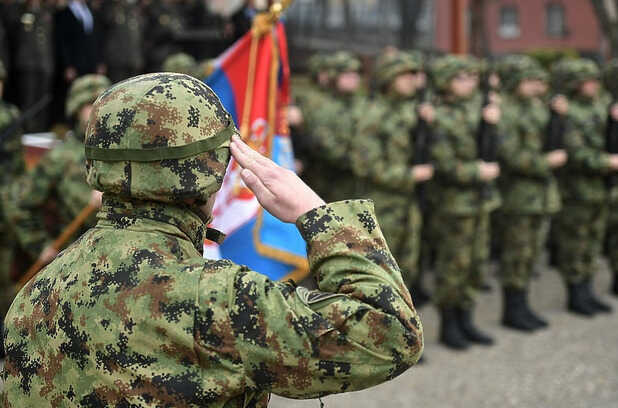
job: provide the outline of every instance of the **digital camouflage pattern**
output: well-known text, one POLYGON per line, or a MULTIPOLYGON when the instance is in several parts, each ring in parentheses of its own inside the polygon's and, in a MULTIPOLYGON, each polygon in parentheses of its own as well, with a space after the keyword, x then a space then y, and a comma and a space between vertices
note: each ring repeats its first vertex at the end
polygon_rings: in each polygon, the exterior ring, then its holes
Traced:
POLYGON ((600 79, 600 72, 598 67, 593 60, 583 59, 564 59, 559 61, 553 65, 551 70, 552 84, 555 92, 564 94, 568 96, 573 96, 577 93, 579 85, 584 81, 590 79, 600 79))
MULTIPOLYGON (((33 170, 14 182, 5 189, 2 198, 5 215, 16 234, 19 244, 33 259, 37 259, 45 247, 51 244, 56 237, 81 211, 90 201, 92 189, 86 184, 84 168, 86 163, 83 142, 85 125, 78 120, 74 131, 67 136, 64 142, 45 155, 33 170), (51 201, 55 206, 54 213, 58 218, 53 224, 52 228, 48 228, 44 209, 51 201)), ((83 106, 91 103, 111 84, 106 77, 99 75, 86 75, 74 81, 67 96, 66 111, 68 116, 75 117, 83 106)), ((95 219, 93 215, 85 224, 81 232, 94 225, 95 219)))
POLYGON ((67 97, 65 112, 68 118, 74 118, 83 106, 88 104, 92 104, 102 92, 111 86, 111 82, 105 76, 93 74, 89 74, 76 79, 72 84, 67 97))
POLYGON ((538 97, 525 97, 517 92, 518 84, 525 79, 543 79, 542 70, 534 60, 525 56, 509 56, 502 62, 499 69, 501 77, 506 78, 505 88, 508 92, 503 96, 502 113, 499 129, 502 140, 499 151, 502 172, 499 181, 499 185, 503 202, 500 212, 500 217, 509 222, 500 222, 501 248, 500 274, 503 286, 518 289, 527 289, 535 264, 543 250, 548 230, 549 216, 559 211, 561 207, 561 202, 557 182, 543 149, 550 115, 548 106, 538 97))
MULTIPOLYGON (((14 131, 10 136, 3 133, 19 118, 19 110, 15 107, 0 100, 0 153, 0 189, 4 189, 8 184, 23 174, 25 167, 21 137, 21 130, 14 131)), ((0 204, 0 318, 4 317, 13 299, 14 290, 10 275, 16 248, 16 241, 13 230, 4 215, 4 208, 0 204)), ((0 60, 0 81, 4 80, 3 75, 4 68, 0 60)))
MULTIPOLYGON (((81 211, 90 201, 92 189, 86 183, 84 170, 85 166, 84 147, 79 135, 69 133, 63 143, 57 146, 42 158, 36 167, 6 187, 1 195, 5 216, 15 233, 20 246, 28 253, 33 260, 37 259, 45 247, 51 244, 56 237, 81 211), (46 220, 46 207, 50 202, 54 203, 54 212, 57 217, 51 227, 46 220)), ((95 219, 93 215, 85 224, 80 233, 94 225, 95 219)), ((80 235, 76 234, 73 239, 80 235)))
MULTIPOLYGON (((143 196, 152 187, 147 177, 133 178, 124 196, 115 193, 115 183, 97 183, 105 192, 97 226, 90 230, 23 288, 6 317, 6 350, 3 399, 7 407, 78 405, 82 406, 267 407, 270 392, 293 398, 310 398, 366 388, 396 377, 417 361, 423 349, 422 327, 396 263, 387 248, 369 200, 338 202, 312 210, 298 219, 297 225, 307 244, 309 262, 320 290, 312 291, 286 283, 273 282, 264 276, 224 260, 203 260, 201 253, 207 228, 203 217, 176 192, 192 191, 195 198, 220 183, 228 156, 215 153, 228 148, 214 142, 202 154, 145 163, 133 160, 142 159, 148 134, 159 135, 160 155, 178 151, 166 149, 194 138, 215 139, 229 117, 212 91, 199 81, 173 74, 152 74, 121 83, 102 96, 96 105, 86 143, 117 155, 134 155, 124 163, 149 168, 151 177, 164 180, 161 195, 143 196), (123 131, 113 134, 96 131, 127 109, 134 112, 123 131), (160 113, 151 119, 169 125, 165 133, 158 127, 136 131, 148 113, 160 113), (191 106, 201 110, 200 132, 191 129, 191 106), (167 166, 184 163, 182 177, 171 176, 167 166), (122 153, 119 149, 133 145, 137 150, 122 153), (186 128, 186 140, 174 137, 186 128)), ((114 158, 91 159, 91 172, 114 158)))
POLYGON ((472 56, 450 55, 446 55, 433 60, 430 67, 431 77, 433 85, 437 91, 442 92, 448 91, 450 86, 450 82, 459 72, 467 72, 478 73, 481 67, 476 59, 472 56))
POLYGON ((360 118, 354 144, 351 152, 353 173, 359 180, 359 194, 374 201, 378 218, 388 244, 402 270, 405 284, 409 287, 415 282, 417 276, 422 220, 421 213, 414 193, 415 185, 412 172, 411 159, 414 155, 414 148, 410 136, 418 126, 417 105, 413 98, 402 97, 394 91, 388 91, 390 83, 400 74, 419 69, 420 65, 411 61, 409 57, 399 53, 383 56, 377 63, 376 75, 380 86, 385 92, 376 97, 360 118))
MULTIPOLYGON (((614 186, 610 193, 610 208, 608 220, 607 238, 608 242, 610 267, 618 280, 618 186, 614 186)), ((603 82, 606 89, 612 97, 614 104, 618 97, 618 59, 613 59, 604 64, 603 75, 603 82)))
POLYGON ((351 53, 346 51, 339 51, 327 57, 325 64, 327 69, 329 73, 330 78, 334 80, 337 75, 347 72, 359 72, 362 68, 360 60, 355 56, 351 53))
POLYGON ((481 118, 482 101, 476 93, 467 98, 457 98, 448 92, 450 80, 460 72, 476 72, 478 65, 469 57, 450 56, 437 59, 433 64, 432 77, 437 83, 442 94, 436 101, 436 118, 432 126, 434 141, 431 147, 431 158, 435 168, 434 180, 427 187, 427 196, 432 204, 431 233, 435 239, 437 282, 434 299, 439 307, 448 308, 452 307, 469 308, 473 305, 475 292, 484 278, 487 261, 489 257, 489 241, 490 233, 489 214, 500 206, 501 200, 494 183, 484 184, 479 177, 478 158, 476 137, 481 118), (482 192, 485 184, 486 197, 482 192))
POLYGON ((376 63, 375 76, 378 87, 385 91, 384 87, 390 84, 398 75, 421 70, 423 66, 422 60, 415 54, 399 52, 382 55, 376 63))
POLYGON ((195 59, 190 55, 185 53, 179 53, 168 56, 163 63, 162 70, 166 72, 172 72, 186 74, 191 76, 195 76, 197 72, 197 63, 195 59))
POLYGON ((91 154, 87 163, 87 181, 95 189, 124 197, 155 201, 178 202, 187 199, 198 199, 202 204, 220 188, 229 159, 229 140, 236 130, 231 117, 221 106, 219 99, 203 82, 187 75, 174 73, 157 73, 138 76, 116 85, 101 95, 95 104, 86 136, 86 149, 102 149, 106 160, 94 160, 91 154), (129 149, 148 151, 152 158, 119 160, 121 152, 129 149), (166 152, 189 148, 177 158, 160 160, 166 152), (211 149, 205 149, 200 143, 214 143, 211 149))
POLYGON ((609 155, 605 150, 605 129, 607 122, 607 100, 601 96, 591 99, 576 92, 581 81, 587 79, 598 79, 599 73, 594 62, 583 60, 566 62, 562 70, 564 77, 571 81, 564 84, 567 88, 573 90, 569 102, 568 122, 570 127, 565 136, 565 143, 569 158, 567 165, 558 173, 560 189, 565 207, 556 217, 552 231, 557 248, 557 260, 559 269, 567 282, 575 284, 593 275, 596 269, 596 258, 600 256, 607 223, 609 196, 604 177, 610 172, 609 155))

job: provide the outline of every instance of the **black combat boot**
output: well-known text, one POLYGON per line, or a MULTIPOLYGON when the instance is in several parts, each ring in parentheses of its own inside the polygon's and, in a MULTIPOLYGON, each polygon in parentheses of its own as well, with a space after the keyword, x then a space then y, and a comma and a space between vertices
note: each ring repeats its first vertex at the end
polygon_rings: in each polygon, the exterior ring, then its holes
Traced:
POLYGON ((588 297, 587 290, 585 286, 585 282, 581 282, 576 284, 568 284, 568 309, 569 311, 582 316, 591 317, 595 315, 598 310, 589 302, 588 297))
POLYGON ((600 312, 607 313, 611 313, 613 308, 609 305, 601 301, 594 293, 592 286, 592 282, 590 278, 584 281, 583 284, 585 288, 588 302, 593 308, 600 312))
POLYGON ((526 293, 524 290, 513 288, 504 288, 503 293, 503 313, 502 324, 507 327, 525 332, 531 332, 540 327, 538 323, 533 320, 528 312, 526 305, 526 293))
POLYGON ((613 285, 612 290, 613 295, 618 296, 618 273, 617 271, 614 275, 613 285))
POLYGON ((457 308, 458 321, 461 331, 468 341, 479 344, 484 345, 494 345, 494 340, 490 336, 483 332, 474 325, 472 317, 472 309, 457 308))
POLYGON ((456 350, 466 350, 469 346, 468 341, 462 332, 459 325, 456 310, 453 308, 443 308, 441 311, 441 321, 440 342, 449 348, 456 350))
POLYGON ((545 328, 549 326, 549 323, 543 318, 537 314, 530 308, 530 304, 528 300, 528 291, 524 289, 523 302, 526 314, 531 321, 533 322, 536 327, 534 328, 545 328))
POLYGON ((418 283, 413 284, 409 289, 414 304, 416 308, 420 308, 429 302, 431 298, 428 292, 424 288, 420 282, 416 282, 418 283))

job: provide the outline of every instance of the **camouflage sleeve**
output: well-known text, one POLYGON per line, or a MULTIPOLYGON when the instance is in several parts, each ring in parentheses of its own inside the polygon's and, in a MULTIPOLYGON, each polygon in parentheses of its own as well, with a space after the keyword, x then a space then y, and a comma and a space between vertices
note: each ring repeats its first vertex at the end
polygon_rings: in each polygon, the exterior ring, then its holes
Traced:
POLYGON ((21 247, 35 260, 46 246, 51 243, 53 239, 47 232, 45 227, 44 212, 42 208, 48 199, 55 185, 63 175, 63 162, 58 155, 59 151, 53 150, 44 156, 34 169, 20 177, 8 186, 4 192, 3 203, 6 217, 11 224, 21 247))
POLYGON ((371 202, 358 200, 334 203, 311 211, 300 218, 297 225, 308 245, 309 262, 320 290, 314 291, 284 283, 273 282, 262 275, 248 271, 239 271, 232 280, 233 292, 229 313, 238 351, 243 362, 248 384, 261 391, 268 391, 291 398, 308 398, 363 389, 391 379, 402 373, 418 360, 423 348, 422 326, 396 264, 388 249, 377 222, 371 202))
POLYGON ((595 148, 586 143, 586 133, 595 131, 593 126, 586 126, 585 124, 570 120, 565 137, 565 143, 569 158, 569 166, 593 174, 606 174, 611 171, 609 159, 609 154, 604 150, 600 148, 595 148))
POLYGON ((432 161, 434 165, 437 176, 447 181, 463 185, 474 184, 480 182, 479 171, 477 160, 464 161, 457 158, 453 144, 449 139, 448 134, 442 131, 438 128, 434 128, 434 142, 431 147, 430 151, 432 161))
POLYGON ((514 124, 501 123, 500 132, 502 137, 498 152, 501 165, 511 172, 517 174, 527 177, 533 177, 546 178, 551 176, 552 171, 542 151, 536 151, 530 148, 523 146, 514 124))
POLYGON ((380 114, 375 111, 379 109, 370 109, 365 116, 359 122, 354 144, 350 152, 352 170, 356 176, 367 179, 376 185, 403 193, 413 193, 415 184, 412 174, 412 169, 408 164, 395 163, 390 160, 387 151, 389 143, 384 139, 390 137, 381 130, 380 125, 382 119, 380 114))

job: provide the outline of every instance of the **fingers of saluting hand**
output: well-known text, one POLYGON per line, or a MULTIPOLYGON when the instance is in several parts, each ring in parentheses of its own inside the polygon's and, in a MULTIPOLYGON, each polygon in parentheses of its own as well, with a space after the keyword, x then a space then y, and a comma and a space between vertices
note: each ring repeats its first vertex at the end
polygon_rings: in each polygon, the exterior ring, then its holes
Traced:
POLYGON ((241 171, 241 177, 243 181, 247 186, 255 195, 258 200, 262 206, 267 207, 275 201, 276 197, 253 172, 249 169, 246 168, 241 171))
POLYGON ((232 142, 230 147, 233 155, 236 160, 241 167, 251 170, 258 178, 262 178, 265 171, 273 168, 273 163, 251 148, 246 144, 237 135, 233 135, 232 142))

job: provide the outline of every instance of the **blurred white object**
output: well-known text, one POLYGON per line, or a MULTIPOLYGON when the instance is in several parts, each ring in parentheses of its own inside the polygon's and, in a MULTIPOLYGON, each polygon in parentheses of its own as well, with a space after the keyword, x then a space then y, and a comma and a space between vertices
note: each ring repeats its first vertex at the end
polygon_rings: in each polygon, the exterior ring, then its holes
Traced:
POLYGON ((51 149, 61 142, 56 136, 55 133, 49 132, 45 133, 38 133, 24 134, 22 137, 22 145, 30 147, 35 147, 43 149, 51 149))
POLYGON ((240 8, 244 6, 245 0, 210 0, 206 2, 211 12, 218 14, 225 17, 229 17, 239 10, 240 8))

